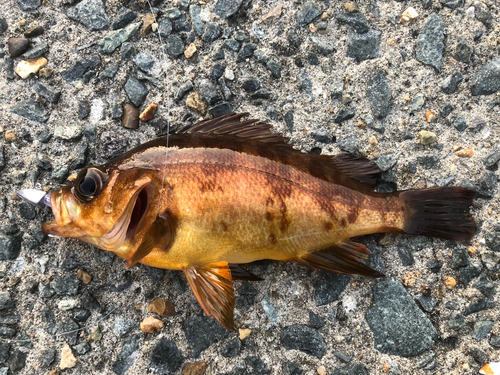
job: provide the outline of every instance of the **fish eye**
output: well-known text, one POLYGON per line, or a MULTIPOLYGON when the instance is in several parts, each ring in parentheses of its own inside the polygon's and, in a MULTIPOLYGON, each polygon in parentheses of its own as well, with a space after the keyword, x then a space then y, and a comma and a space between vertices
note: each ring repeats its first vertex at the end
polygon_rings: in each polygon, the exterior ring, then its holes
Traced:
POLYGON ((76 197, 83 201, 89 201, 99 194, 102 189, 103 185, 104 175, 99 169, 95 168, 90 168, 81 171, 76 181, 74 193, 76 197))

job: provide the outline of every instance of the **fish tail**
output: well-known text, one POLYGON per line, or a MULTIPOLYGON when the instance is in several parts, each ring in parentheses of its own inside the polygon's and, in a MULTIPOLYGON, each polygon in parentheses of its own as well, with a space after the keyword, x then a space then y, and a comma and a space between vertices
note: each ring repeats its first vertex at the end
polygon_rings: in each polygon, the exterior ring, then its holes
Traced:
POLYGON ((475 235, 477 227, 475 221, 470 212, 474 194, 472 190, 460 187, 439 187, 425 189, 404 191, 399 193, 399 198, 405 206, 404 215, 403 231, 408 234, 432 236, 456 241, 465 240, 469 240, 475 235))

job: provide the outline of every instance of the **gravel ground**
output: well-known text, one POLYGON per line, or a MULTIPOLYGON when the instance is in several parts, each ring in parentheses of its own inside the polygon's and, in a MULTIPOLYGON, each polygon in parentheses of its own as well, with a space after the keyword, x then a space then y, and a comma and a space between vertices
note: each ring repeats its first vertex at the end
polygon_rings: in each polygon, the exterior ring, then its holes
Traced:
POLYGON ((151 24, 150 7, 142 1, 60 0, 5 0, 0 3, 0 170, 0 374, 34 374, 63 372, 69 374, 91 373, 274 374, 476 374, 483 363, 500 360, 500 311, 498 289, 500 250, 498 163, 500 156, 500 4, 495 0, 375 0, 346 4, 337 1, 285 2, 254 0, 172 1, 152 0, 159 27, 151 24), (478 193, 472 210, 480 228, 474 240, 465 243, 410 236, 369 236, 359 240, 372 250, 371 265, 388 276, 380 280, 313 272, 293 263, 259 262, 247 268, 265 279, 261 282, 235 282, 237 327, 249 331, 229 332, 203 314, 181 273, 140 266, 125 270, 122 259, 74 240, 45 238, 39 229, 42 222, 52 219, 48 209, 32 208, 14 196, 20 188, 56 188, 86 164, 100 164, 130 148, 166 133, 168 121, 173 129, 229 111, 244 112, 271 124, 303 152, 333 154, 348 152, 374 159, 384 171, 378 191, 453 185, 469 186, 478 193), (151 315, 165 324, 158 333, 143 333, 138 324, 151 315), (170 313, 160 317, 146 308, 157 297, 169 301, 170 313), (139 122, 137 115, 154 101, 159 106, 152 120, 139 122), (411 6, 416 12, 400 17, 411 6))

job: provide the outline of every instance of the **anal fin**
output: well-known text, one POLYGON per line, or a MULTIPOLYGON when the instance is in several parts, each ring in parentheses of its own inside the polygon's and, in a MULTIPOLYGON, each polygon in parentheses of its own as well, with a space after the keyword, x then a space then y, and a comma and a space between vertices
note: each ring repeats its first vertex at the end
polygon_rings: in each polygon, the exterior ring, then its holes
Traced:
POLYGON ((385 275, 369 267, 361 261, 366 260, 371 253, 367 247, 361 244, 347 240, 325 249, 309 253, 296 260, 299 263, 313 269, 319 269, 340 274, 356 274, 368 277, 381 277, 385 275))
POLYGON ((185 268, 184 272, 191 288, 200 305, 208 316, 212 316, 226 328, 230 330, 234 330, 234 293, 231 272, 227 262, 221 262, 208 264, 192 266, 185 268))
POLYGON ((233 280, 239 280, 258 281, 262 281, 263 279, 259 277, 244 269, 237 264, 229 264, 230 272, 231 270, 231 275, 233 280))

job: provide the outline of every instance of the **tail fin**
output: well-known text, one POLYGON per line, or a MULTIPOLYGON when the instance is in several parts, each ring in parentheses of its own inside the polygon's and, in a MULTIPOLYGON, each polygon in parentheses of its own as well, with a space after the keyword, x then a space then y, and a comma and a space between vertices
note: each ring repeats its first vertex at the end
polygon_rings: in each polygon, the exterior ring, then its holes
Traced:
POLYGON ((408 234, 422 235, 438 237, 453 240, 469 240, 475 235, 477 227, 475 222, 470 212, 474 193, 472 190, 460 187, 440 187, 417 190, 411 190, 400 192, 399 197, 405 206, 406 210, 406 214, 403 227, 403 231, 408 234))

